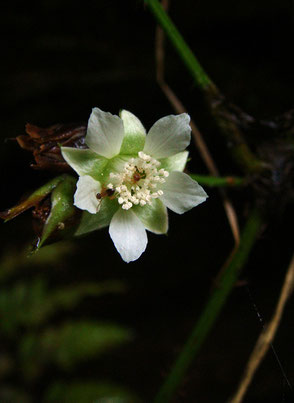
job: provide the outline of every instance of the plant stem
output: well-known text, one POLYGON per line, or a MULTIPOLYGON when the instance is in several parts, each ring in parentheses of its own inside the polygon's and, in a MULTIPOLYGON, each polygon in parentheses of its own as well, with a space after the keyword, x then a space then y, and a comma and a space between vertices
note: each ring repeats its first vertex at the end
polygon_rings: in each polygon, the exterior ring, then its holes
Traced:
POLYGON ((232 187, 237 186, 241 186, 245 184, 246 179, 244 178, 232 176, 223 177, 219 177, 207 175, 202 175, 194 174, 190 173, 189 175, 192 179, 196 180, 199 184, 208 186, 213 187, 223 187, 227 186, 232 187))
POLYGON ((239 108, 234 108, 230 111, 230 107, 225 101, 225 99, 219 90, 204 70, 176 27, 158 0, 144 0, 158 23, 163 29, 190 73, 197 87, 203 91, 209 108, 220 130, 226 141, 230 145, 229 150, 232 157, 242 170, 246 173, 258 173, 266 168, 265 164, 255 156, 247 144, 245 140, 238 124, 236 123, 235 114, 239 108))
POLYGON ((194 80, 196 85, 200 88, 206 90, 209 88, 212 92, 218 92, 218 91, 215 85, 203 69, 196 58, 191 50, 167 14, 158 0, 145 0, 145 2, 148 6, 158 22, 164 30, 168 36, 174 46, 178 52, 179 55, 190 72, 194 80))
POLYGON ((242 232, 240 244, 238 248, 222 273, 220 277, 217 285, 213 291, 205 307, 195 325, 192 332, 178 357, 175 362, 170 372, 155 399, 153 403, 167 403, 171 399, 177 388, 180 384, 184 376, 208 335, 220 313, 229 295, 232 290, 241 270, 244 266, 253 247, 259 231, 262 221, 260 213, 254 209, 248 219, 242 232))

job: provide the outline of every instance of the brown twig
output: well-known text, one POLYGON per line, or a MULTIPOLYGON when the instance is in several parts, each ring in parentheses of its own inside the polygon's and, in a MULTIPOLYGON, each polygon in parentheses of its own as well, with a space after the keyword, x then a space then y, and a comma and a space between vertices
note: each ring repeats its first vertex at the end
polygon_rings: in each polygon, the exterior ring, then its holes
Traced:
MULTIPOLYGON (((164 74, 164 59, 165 55, 164 46, 165 34, 161 27, 158 25, 156 29, 155 44, 156 68, 156 76, 158 84, 177 113, 183 113, 188 111, 176 95, 165 81, 164 74)), ((196 146, 210 174, 215 176, 219 176, 219 171, 203 138, 197 126, 192 119, 190 123, 193 137, 196 146)), ((230 226, 235 243, 234 251, 238 247, 240 239, 240 234, 237 216, 235 210, 224 189, 219 189, 223 200, 223 204, 230 226)), ((167 10, 169 5, 169 0, 162 0, 162 5, 165 10, 167 10)))
MULTIPOLYGON (((260 335, 250 356, 244 372, 236 392, 229 402, 230 403, 241 403, 246 393, 255 373, 272 344, 274 338, 282 317, 282 316, 286 302, 290 296, 294 286, 294 253, 288 268, 277 304, 272 318, 268 325, 264 328, 260 335)), ((286 377, 287 383, 291 386, 288 381, 286 377)))

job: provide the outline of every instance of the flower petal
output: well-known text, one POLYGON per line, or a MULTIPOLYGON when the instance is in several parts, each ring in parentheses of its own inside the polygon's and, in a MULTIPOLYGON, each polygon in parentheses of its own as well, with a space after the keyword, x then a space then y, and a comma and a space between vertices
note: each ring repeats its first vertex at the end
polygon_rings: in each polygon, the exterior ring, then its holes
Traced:
POLYGON ((110 224, 109 231, 111 238, 117 250, 120 254, 123 260, 127 262, 133 261, 139 258, 141 254, 145 251, 147 244, 147 235, 143 224, 140 220, 132 210, 124 210, 120 207, 113 217, 110 224))
POLYGON ((109 161, 105 158, 96 154, 95 152, 89 149, 78 149, 71 147, 61 147, 62 156, 65 160, 80 176, 89 175, 93 177, 94 179, 98 179, 98 176, 101 172, 108 162, 109 161))
POLYGON ((124 128, 124 132, 125 132, 122 144, 120 151, 120 154, 136 154, 143 149, 145 142, 146 132, 140 120, 134 115, 130 112, 125 110, 120 111, 120 116, 123 122, 124 128))
POLYGON ((79 226, 75 232, 75 236, 79 236, 105 227, 109 225, 114 214, 119 207, 117 200, 113 200, 106 198, 102 200, 99 212, 96 214, 92 214, 87 211, 83 212, 79 226))
POLYGON ((96 214, 99 210, 101 201, 97 199, 96 195, 101 189, 101 183, 95 180, 90 176, 86 175, 80 177, 77 183, 77 189, 74 196, 74 205, 80 209, 89 211, 92 214, 96 214))
POLYGON ((123 139, 124 135, 124 129, 122 120, 117 116, 111 114, 111 113, 102 111, 98 108, 93 108, 93 109, 88 122, 87 134, 85 140, 86 144, 94 151, 98 154, 110 159, 119 153, 123 139))
POLYGON ((135 213, 140 220, 144 225, 146 229, 154 233, 159 234, 163 234, 167 233, 168 227, 168 216, 167 209, 162 202, 158 199, 154 199, 151 205, 139 206, 133 206, 132 208, 135 213))
POLYGON ((178 115, 169 115, 158 120, 151 128, 146 137, 145 145, 143 151, 148 154, 157 159, 171 156, 184 150, 189 145, 191 136, 191 129, 189 125, 190 119, 189 115, 185 113, 178 115))
POLYGON ((161 162, 160 168, 162 168, 170 172, 174 171, 178 171, 182 172, 185 168, 188 156, 188 152, 187 151, 183 151, 174 155, 173 156, 162 159, 160 159, 160 164, 161 162))
POLYGON ((201 186, 197 182, 192 179, 186 174, 182 172, 175 171, 171 172, 165 183, 161 187, 164 193, 160 198, 165 205, 170 209, 176 213, 181 214, 187 211, 201 203, 205 201, 208 196, 201 186))

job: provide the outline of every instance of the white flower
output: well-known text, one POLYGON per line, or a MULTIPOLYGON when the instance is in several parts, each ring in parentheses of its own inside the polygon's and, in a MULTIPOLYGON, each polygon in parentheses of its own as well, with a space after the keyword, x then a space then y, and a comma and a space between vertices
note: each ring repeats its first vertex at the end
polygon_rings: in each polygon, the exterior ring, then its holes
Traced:
POLYGON ((207 195, 200 185, 183 172, 187 161, 188 153, 185 149, 190 143, 191 130, 189 125, 190 119, 189 114, 172 115, 161 118, 153 125, 147 134, 140 120, 131 113, 123 109, 118 117, 94 107, 88 122, 87 134, 85 139, 88 149, 81 149, 66 147, 61 148, 63 157, 67 162, 79 175, 74 201, 75 206, 85 211, 76 235, 80 235, 109 225, 109 232, 116 248, 124 261, 129 262, 138 259, 145 250, 147 243, 146 229, 157 234, 167 233, 168 225, 167 207, 178 214, 182 214, 206 200, 207 195))

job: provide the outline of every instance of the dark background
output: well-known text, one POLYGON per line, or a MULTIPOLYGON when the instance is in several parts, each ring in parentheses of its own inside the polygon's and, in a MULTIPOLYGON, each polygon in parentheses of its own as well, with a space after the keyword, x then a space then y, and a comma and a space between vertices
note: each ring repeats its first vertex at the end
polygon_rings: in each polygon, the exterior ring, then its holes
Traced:
MULTIPOLYGON (((1 62, 0 67, 1 109, 1 211, 15 203, 23 193, 32 190, 50 178, 50 174, 31 170, 29 165, 32 161, 31 155, 20 149, 14 141, 7 140, 23 133, 26 121, 44 127, 52 124, 86 121, 93 106, 116 114, 122 107, 136 114, 148 129, 158 118, 174 112, 155 82, 154 43, 155 22, 140 1, 88 1, 82 3, 62 0, 41 0, 1 6, 1 62)), ((95 370, 98 376, 107 375, 131 388, 147 403, 154 396, 175 357, 190 331, 207 297, 214 278, 232 247, 233 243, 218 191, 206 189, 210 197, 207 202, 181 217, 171 213, 169 237, 150 235, 147 251, 137 262, 128 265, 123 263, 114 248, 106 230, 94 233, 76 243, 71 263, 73 280, 90 279, 121 278, 129 284, 129 293, 124 297, 106 299, 98 306, 81 305, 79 314, 114 319, 133 328, 137 336, 134 342, 118 352, 113 362, 105 359, 95 370)), ((226 96, 249 113, 261 118, 277 115, 291 108, 293 104, 293 3, 289 1, 210 1, 174 0, 171 5, 170 14, 206 71, 226 96)), ((235 289, 211 334, 180 389, 174 402, 224 402, 233 392, 261 328, 255 309, 246 287, 239 286, 235 289)), ((242 276, 249 286, 253 299, 265 321, 270 318, 292 250, 292 238, 288 233, 293 226, 290 206, 285 214, 265 228, 242 276)), ((222 174, 236 174, 234 166, 223 153, 221 140, 215 136, 201 96, 172 48, 167 45, 166 78, 201 129, 222 174)), ((289 394, 274 354, 270 352, 255 377, 245 402, 286 402, 289 394)), ((293 300, 290 300, 274 344, 289 381, 294 382, 293 345, 293 300)), ((11 245, 21 246, 33 240, 30 213, 0 227, 3 251, 11 245)), ((246 192, 231 191, 242 224, 249 204, 246 192)), ((192 160, 189 167, 192 172, 207 173, 199 155, 190 145, 192 160)), ((60 282, 68 280, 61 274, 60 282)))

